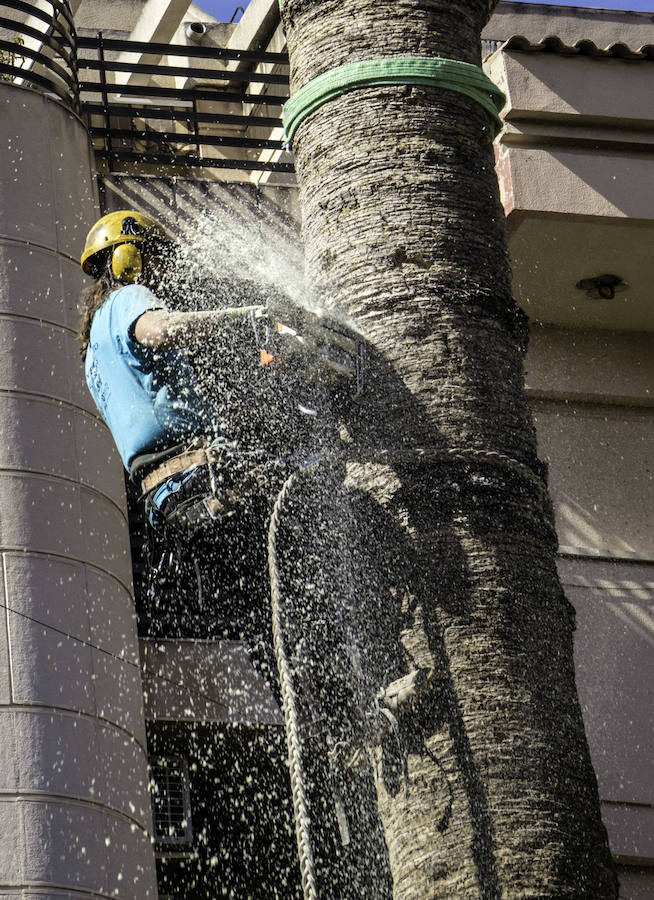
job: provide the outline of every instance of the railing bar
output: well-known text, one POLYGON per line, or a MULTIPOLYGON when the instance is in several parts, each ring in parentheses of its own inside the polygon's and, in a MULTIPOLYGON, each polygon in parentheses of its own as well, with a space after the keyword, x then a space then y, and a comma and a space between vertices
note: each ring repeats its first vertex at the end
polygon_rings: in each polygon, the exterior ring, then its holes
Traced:
MULTIPOLYGON (((66 17, 72 29, 66 29, 57 22, 52 15, 30 3, 24 2, 21 0, 13 0, 12 4, 2 3, 0 5, 15 11, 20 11, 31 17, 39 19, 47 25, 52 27, 66 39, 68 44, 72 46, 74 39, 74 24, 72 20, 66 17)), ((5 19, 10 29, 17 32, 26 33, 26 29, 31 27, 22 22, 11 19, 5 19)), ((46 32, 37 32, 42 37, 46 32)))
POLYGON ((59 84, 42 75, 35 73, 31 70, 25 70, 10 66, 10 65, 0 62, 0 73, 6 73, 16 79, 20 79, 29 83, 41 86, 64 102, 66 106, 70 109, 70 94, 63 90, 59 84))
POLYGON ((100 31, 97 36, 98 41, 97 46, 100 69, 99 69, 102 87, 101 92, 106 131, 105 144, 107 154, 106 159, 110 173, 112 170, 112 149, 110 127, 111 129, 111 122, 109 112, 109 104, 108 95, 106 87, 106 78, 104 65, 105 61, 104 56, 104 45, 102 33, 100 31))
MULTIPOLYGON (((0 40, 0 50, 7 50, 15 55, 28 58, 43 65, 46 70, 49 70, 60 78, 73 94, 76 92, 76 82, 74 76, 61 67, 50 58, 46 56, 39 51, 23 46, 0 40)), ((27 79, 31 69, 19 69, 19 74, 15 77, 27 79)))
MULTIPOLYGON (((16 49, 18 45, 14 44, 8 44, 4 41, 0 41, 0 50, 8 50, 16 56, 25 56, 41 64, 45 70, 57 76, 68 89, 70 93, 56 91, 57 96, 69 102, 71 92, 74 96, 76 87, 75 80, 71 75, 47 57, 35 50, 31 50, 27 47, 20 47, 20 53, 16 49)), ((21 79, 25 81, 39 81, 33 69, 25 69, 14 65, 12 72, 16 79, 21 79)), ((53 85, 57 83, 48 79, 47 83, 53 85)))
MULTIPOLYGON (((200 78, 221 81, 239 81, 247 83, 255 83, 288 85, 288 75, 261 74, 239 71, 189 68, 180 66, 167 66, 145 63, 123 63, 115 61, 105 61, 105 70, 133 74, 155 74, 161 76, 168 75, 175 76, 186 75, 195 79, 200 78)), ((94 61, 88 61, 79 59, 79 67, 88 70, 98 70, 98 63, 94 61)))
MULTIPOLYGON (((282 106, 288 98, 283 96, 274 96, 254 94, 224 93, 217 90, 203 90, 195 88, 184 89, 131 85, 113 85, 108 84, 107 89, 109 94, 120 94, 126 96, 151 97, 191 100, 208 100, 216 102, 229 102, 246 103, 256 105, 275 105, 282 106)), ((98 94, 100 87, 99 82, 79 82, 80 92, 98 94)))
POLYGON ((75 30, 74 19, 67 3, 56 0, 48 0, 56 11, 56 15, 52 18, 56 20, 57 16, 61 14, 67 21, 73 34, 75 30))
MULTIPOLYGON (((288 65, 288 57, 286 53, 244 50, 236 50, 214 47, 202 47, 194 45, 181 45, 130 41, 106 38, 105 43, 105 51, 120 51, 162 56, 179 56, 193 58, 224 59, 274 63, 288 65)), ((77 40, 79 49, 96 49, 96 38, 78 36, 77 40)))
POLYGON ((279 140, 216 135, 207 135, 199 134, 197 142, 195 133, 182 134, 175 132, 162 132, 154 130, 142 130, 115 128, 104 128, 97 126, 93 126, 88 129, 90 134, 95 137, 114 138, 127 138, 141 140, 151 140, 173 144, 181 144, 196 143, 209 146, 229 146, 241 148, 262 149, 282 149, 283 141, 279 140))
MULTIPOLYGON (((124 115, 148 119, 184 121, 191 123, 221 124, 251 127, 282 127, 282 119, 277 117, 242 116, 231 114, 209 113, 202 113, 194 111, 191 106, 185 109, 176 109, 172 107, 165 107, 158 109, 148 106, 126 106, 109 104, 108 110, 111 116, 119 116, 124 115)), ((104 113, 103 104, 86 102, 83 106, 85 112, 89 115, 104 113)))
MULTIPOLYGON (((74 47, 72 43, 66 49, 66 45, 57 40, 46 32, 41 32, 30 26, 22 24, 20 34, 31 37, 43 44, 47 45, 56 53, 60 55, 72 69, 71 57, 74 58, 74 47)), ((0 39, 0 47, 5 48, 10 45, 12 51, 18 55, 24 55, 22 52, 24 45, 20 45, 13 42, 6 42, 0 39)), ((17 30, 12 27, 13 21, 0 16, 0 27, 4 27, 10 30, 17 30)))
MULTIPOLYGON (((261 171, 294 172, 294 164, 286 163, 266 163, 255 161, 231 160, 220 158, 211 158, 189 157, 121 151, 114 151, 112 155, 114 160, 127 162, 131 161, 136 162, 172 166, 195 167, 206 167, 239 169, 249 171, 261 171)), ((103 156, 102 152, 98 153, 96 155, 103 156)))
POLYGON ((196 153, 199 155, 201 151, 201 145, 199 139, 199 125, 197 117, 197 107, 195 102, 193 102, 193 111, 194 115, 192 123, 195 140, 196 153))
MULTIPOLYGON (((22 2, 22 0, 13 0, 12 4, 0 4, 13 10, 23 12, 30 16, 40 19, 45 23, 49 25, 52 21, 52 17, 49 13, 34 6, 32 3, 22 2)), ((15 22, 15 24, 22 27, 23 23, 21 22, 15 22)))

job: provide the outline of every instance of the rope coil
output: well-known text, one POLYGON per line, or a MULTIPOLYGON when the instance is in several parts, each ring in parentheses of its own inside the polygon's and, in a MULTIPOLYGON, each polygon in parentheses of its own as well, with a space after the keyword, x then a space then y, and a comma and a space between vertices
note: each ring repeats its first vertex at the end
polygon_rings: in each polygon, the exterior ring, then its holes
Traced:
POLYGON ((414 448, 402 450, 383 450, 367 455, 342 453, 313 459, 287 478, 277 496, 270 519, 267 542, 271 600, 272 633, 280 680, 280 688, 285 725, 296 835, 304 900, 319 900, 311 833, 311 820, 306 790, 306 779, 302 758, 302 744, 296 695, 291 668, 286 652, 282 619, 283 596, 277 547, 277 535, 281 518, 287 498, 296 482, 318 466, 348 463, 388 463, 397 458, 422 456, 431 459, 479 462, 507 469, 532 483, 543 493, 547 494, 547 487, 542 477, 527 465, 497 451, 456 448, 414 448))

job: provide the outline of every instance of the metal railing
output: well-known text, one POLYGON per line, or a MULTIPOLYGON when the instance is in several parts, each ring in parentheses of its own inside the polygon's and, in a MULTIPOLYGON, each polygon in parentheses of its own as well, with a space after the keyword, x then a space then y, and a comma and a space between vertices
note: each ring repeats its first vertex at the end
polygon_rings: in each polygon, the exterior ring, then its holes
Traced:
POLYGON ((287 55, 283 54, 209 47, 145 43, 104 38, 101 33, 94 37, 78 37, 81 113, 87 119, 97 158, 105 161, 110 171, 120 164, 131 172, 137 167, 205 167, 292 173, 293 164, 276 159, 283 153, 281 107, 288 94, 287 55))
POLYGON ((7 0, 0 4, 0 80, 31 87, 56 97, 74 111, 79 113, 79 101, 76 36, 73 18, 67 0, 43 0, 44 10, 35 4, 21 0, 7 0))
POLYGON ((99 33, 93 37, 77 35, 68 0, 43 0, 38 5, 24 0, 0 1, 0 79, 54 96, 86 121, 100 170, 173 173, 191 167, 293 173, 291 157, 283 153, 281 107, 288 95, 288 59, 286 54, 231 49, 209 46, 148 43, 108 38, 99 33))

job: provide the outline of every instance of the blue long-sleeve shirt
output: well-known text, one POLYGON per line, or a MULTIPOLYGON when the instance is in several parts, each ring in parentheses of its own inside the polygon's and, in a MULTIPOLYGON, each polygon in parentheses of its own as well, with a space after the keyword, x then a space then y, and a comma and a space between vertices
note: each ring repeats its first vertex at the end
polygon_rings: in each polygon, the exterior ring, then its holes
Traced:
POLYGON ((86 379, 91 393, 100 413, 110 429, 124 465, 127 469, 134 457, 179 443, 191 434, 202 433, 216 437, 219 431, 201 394, 191 366, 184 351, 177 349, 159 350, 139 344, 134 335, 134 325, 143 312, 164 307, 153 292, 141 285, 133 284, 122 287, 111 293, 93 319, 86 359, 86 379))

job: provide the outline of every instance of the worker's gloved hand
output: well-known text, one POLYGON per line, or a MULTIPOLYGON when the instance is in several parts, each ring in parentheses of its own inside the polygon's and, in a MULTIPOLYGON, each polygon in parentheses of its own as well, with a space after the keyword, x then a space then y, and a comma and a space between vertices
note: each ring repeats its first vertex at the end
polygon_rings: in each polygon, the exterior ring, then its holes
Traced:
POLYGON ((245 306, 229 308, 225 308, 219 311, 222 315, 235 320, 247 319, 252 316, 257 316, 259 317, 268 315, 266 306, 260 305, 248 305, 245 306))
MULTIPOLYGON (((271 304, 265 314, 269 331, 268 344, 261 352, 261 360, 264 365, 276 359, 282 364, 292 365, 305 373, 308 378, 321 382, 332 389, 336 389, 351 381, 356 388, 360 389, 362 344, 355 331, 335 317, 321 311, 314 311, 288 304, 283 307, 271 304)), ((262 321, 263 315, 259 313, 258 318, 262 321)))

